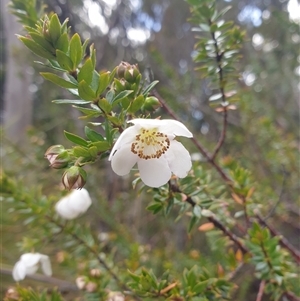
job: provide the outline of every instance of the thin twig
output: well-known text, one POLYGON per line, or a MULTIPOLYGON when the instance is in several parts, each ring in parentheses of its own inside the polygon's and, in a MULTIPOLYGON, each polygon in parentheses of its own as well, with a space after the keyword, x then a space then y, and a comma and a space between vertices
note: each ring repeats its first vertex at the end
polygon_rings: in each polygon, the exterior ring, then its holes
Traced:
MULTIPOLYGON (((42 282, 57 286, 59 290, 60 291, 64 292, 69 291, 78 291, 78 289, 76 285, 70 282, 60 279, 53 277, 52 277, 37 273, 33 274, 27 274, 26 277, 36 281, 42 282)), ((12 269, 8 268, 2 267, 0 269, 0 274, 7 275, 12 275, 12 269)))
POLYGON ((270 225, 266 222, 264 218, 258 213, 256 213, 255 216, 258 220, 261 225, 267 228, 268 228, 272 235, 277 237, 279 238, 279 242, 282 247, 286 248, 295 259, 298 264, 300 264, 300 252, 297 250, 295 248, 289 241, 276 230, 270 225))
POLYGON ((284 291, 283 296, 285 296, 288 300, 293 301, 300 301, 300 297, 297 296, 293 293, 289 291, 285 292, 284 291))
POLYGON ((228 108, 224 107, 223 114, 223 126, 221 134, 218 142, 211 156, 211 160, 214 160, 216 157, 222 146, 224 142, 226 137, 227 123, 227 109, 228 108))
MULTIPOLYGON (((237 236, 233 233, 225 226, 218 220, 214 217, 210 216, 212 217, 207 217, 207 218, 210 222, 214 224, 215 227, 222 231, 225 235, 229 237, 230 240, 234 242, 243 253, 248 253, 248 249, 244 246, 237 236)), ((172 189, 173 192, 177 192, 181 193, 182 192, 177 185, 172 184, 171 183, 169 187, 172 189)), ((188 195, 185 201, 188 202, 193 208, 196 204, 195 201, 189 196, 188 195)))
MULTIPOLYGON (((80 243, 85 246, 85 248, 89 250, 95 257, 98 261, 112 277, 124 291, 127 291, 133 294, 133 293, 129 287, 121 281, 117 275, 108 265, 99 255, 97 251, 86 243, 83 239, 76 234, 68 231, 67 233, 75 239, 80 243)), ((64 227, 61 225, 51 217, 50 216, 46 216, 49 220, 57 226, 61 228, 64 227)), ((140 300, 140 298, 136 296, 133 296, 137 299, 135 300, 140 300)))
POLYGON ((282 181, 281 188, 277 202, 276 202, 269 212, 265 217, 264 219, 266 222, 268 218, 269 219, 274 213, 276 209, 280 203, 282 199, 282 196, 283 194, 286 181, 286 173, 284 169, 283 172, 283 177, 282 181))
POLYGON ((208 217, 208 220, 214 224, 216 228, 220 229, 225 235, 229 237, 229 239, 235 243, 241 251, 245 254, 249 252, 248 250, 242 243, 237 236, 233 233, 225 226, 218 220, 214 217, 210 216, 212 217, 208 217))
POLYGON ((260 283, 259 289, 256 299, 256 301, 261 301, 264 293, 265 284, 266 284, 265 280, 262 280, 260 283))

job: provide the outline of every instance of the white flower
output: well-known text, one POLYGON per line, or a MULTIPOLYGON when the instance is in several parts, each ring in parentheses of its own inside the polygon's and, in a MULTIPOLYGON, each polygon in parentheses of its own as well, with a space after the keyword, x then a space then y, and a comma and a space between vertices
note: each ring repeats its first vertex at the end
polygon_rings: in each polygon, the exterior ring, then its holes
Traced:
POLYGON ((40 264, 44 274, 51 277, 52 273, 51 264, 48 256, 38 253, 26 253, 21 256, 19 261, 14 266, 12 274, 15 281, 19 281, 25 279, 26 275, 30 275, 36 273, 40 264))
POLYGON ((181 143, 175 140, 175 136, 182 136, 190 138, 194 135, 180 122, 173 120, 145 119, 136 119, 128 121, 134 125, 124 130, 113 147, 109 158, 112 168, 116 174, 123 176, 129 173, 133 166, 137 163, 141 178, 144 183, 151 187, 158 187, 167 183, 173 173, 180 178, 186 177, 192 165, 189 153, 181 143))
POLYGON ((86 212, 92 203, 92 201, 87 190, 83 188, 79 190, 72 190, 72 192, 58 201, 55 207, 56 212, 62 217, 66 219, 74 219, 76 218, 83 213, 86 212))

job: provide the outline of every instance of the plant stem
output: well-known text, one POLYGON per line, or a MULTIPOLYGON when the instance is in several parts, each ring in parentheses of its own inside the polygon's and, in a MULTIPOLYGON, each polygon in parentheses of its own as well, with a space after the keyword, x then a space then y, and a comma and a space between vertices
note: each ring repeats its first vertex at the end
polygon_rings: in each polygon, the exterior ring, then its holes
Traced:
POLYGON ((266 285, 265 280, 262 280, 260 283, 258 294, 257 293, 256 301, 261 301, 264 293, 265 283, 266 285))

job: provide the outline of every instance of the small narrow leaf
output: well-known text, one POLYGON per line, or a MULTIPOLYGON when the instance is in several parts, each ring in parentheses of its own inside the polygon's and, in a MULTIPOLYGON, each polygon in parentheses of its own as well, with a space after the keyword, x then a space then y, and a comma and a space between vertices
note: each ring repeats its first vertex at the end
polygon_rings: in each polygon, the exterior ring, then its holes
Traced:
POLYGON ((92 102, 90 101, 89 101, 78 99, 73 100, 69 99, 56 99, 58 100, 54 100, 51 102, 58 104, 78 104, 76 105, 81 104, 88 104, 92 102))
POLYGON ((62 78, 55 74, 46 72, 41 72, 40 74, 46 79, 61 87, 66 88, 76 88, 78 87, 74 84, 62 78))
POLYGON ((57 48, 56 53, 57 60, 60 66, 64 69, 68 71, 72 71, 73 69, 73 65, 72 61, 69 56, 62 51, 58 49, 57 48))
POLYGON ((86 147, 88 146, 88 142, 82 138, 72 133, 65 131, 64 130, 65 137, 70 141, 76 144, 86 147))
POLYGON ((35 42, 31 39, 25 37, 19 36, 18 35, 19 40, 21 40, 25 46, 31 50, 32 52, 41 57, 46 59, 51 60, 56 59, 55 55, 52 54, 41 46, 35 42))
POLYGON ((85 100, 92 101, 96 98, 96 97, 95 93, 85 81, 86 80, 82 80, 78 85, 78 92, 80 97, 85 100))
POLYGON ((72 37, 70 41, 69 51, 71 60, 72 60, 73 64, 73 70, 75 70, 81 61, 82 59, 83 54, 82 51, 82 45, 80 37, 78 33, 75 33, 72 37))
POLYGON ((51 18, 50 20, 49 31, 50 36, 53 43, 55 44, 59 38, 61 33, 61 25, 58 17, 57 14, 54 14, 51 18))
POLYGON ((145 97, 146 97, 151 90, 157 85, 159 81, 155 80, 157 81, 154 81, 148 85, 142 93, 145 97))
POLYGON ((121 92, 113 98, 112 103, 114 104, 124 98, 130 95, 133 91, 131 90, 126 90, 121 92))
POLYGON ((85 129, 84 129, 86 137, 91 141, 93 142, 104 141, 104 137, 102 135, 86 126, 85 125, 85 129))

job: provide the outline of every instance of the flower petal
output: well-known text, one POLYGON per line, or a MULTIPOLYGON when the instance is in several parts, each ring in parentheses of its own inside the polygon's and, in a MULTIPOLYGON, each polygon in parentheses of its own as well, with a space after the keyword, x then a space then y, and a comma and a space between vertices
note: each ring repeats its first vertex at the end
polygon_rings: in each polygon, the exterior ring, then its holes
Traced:
POLYGON ((171 171, 169 167, 168 163, 164 156, 159 157, 161 158, 155 159, 146 160, 142 159, 138 160, 138 166, 140 174, 140 176, 143 182, 147 185, 151 187, 159 187, 167 183, 169 180, 171 176, 171 171))
POLYGON ((111 159, 111 164, 113 171, 117 174, 121 176, 127 175, 135 164, 137 162, 138 156, 132 153, 131 150, 131 145, 129 144, 125 144, 127 145, 124 145, 118 150, 114 154, 111 159))
POLYGON ((24 279, 26 275, 26 267, 22 261, 20 259, 14 266, 12 273, 13 278, 15 281, 19 281, 24 279))
POLYGON ((41 258, 40 261, 42 270, 45 275, 50 276, 52 275, 52 270, 50 260, 48 256, 46 255, 41 254, 41 258))
POLYGON ((194 135, 188 130, 184 124, 176 120, 168 119, 162 119, 164 120, 156 119, 143 119, 139 118, 141 119, 134 119, 127 122, 129 122, 142 127, 149 128, 153 128, 157 127, 159 131, 165 134, 170 135, 182 136, 190 138, 194 135))
POLYGON ((92 203, 92 201, 87 190, 83 188, 80 190, 73 190, 71 194, 69 196, 68 204, 72 210, 77 212, 80 213, 85 213, 92 203))
POLYGON ((21 255, 20 259, 23 263, 27 267, 25 268, 34 266, 38 264, 40 260, 40 254, 38 253, 26 253, 22 255, 21 255))
POLYGON ((134 141, 135 137, 138 133, 138 129, 136 127, 132 126, 130 127, 129 127, 123 131, 117 140, 111 152, 108 160, 111 161, 112 157, 113 157, 115 152, 123 146, 123 145, 128 144, 134 141))
POLYGON ((165 156, 169 164, 171 170, 174 174, 180 178, 182 178, 186 177, 188 173, 192 166, 190 154, 189 153, 183 145, 179 142, 173 139, 170 143, 170 147, 168 151, 166 152, 165 156))
POLYGON ((70 195, 66 195, 68 196, 64 197, 57 202, 55 206, 55 209, 59 216, 63 217, 62 218, 70 220, 75 218, 79 216, 80 212, 78 212, 75 210, 69 205, 70 195))
POLYGON ((160 121, 162 122, 158 130, 166 134, 171 135, 181 136, 190 138, 194 136, 193 135, 187 128, 184 124, 176 120, 166 119, 160 121))

